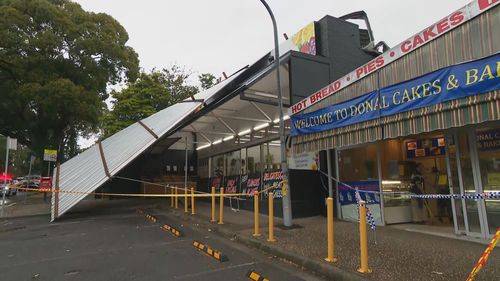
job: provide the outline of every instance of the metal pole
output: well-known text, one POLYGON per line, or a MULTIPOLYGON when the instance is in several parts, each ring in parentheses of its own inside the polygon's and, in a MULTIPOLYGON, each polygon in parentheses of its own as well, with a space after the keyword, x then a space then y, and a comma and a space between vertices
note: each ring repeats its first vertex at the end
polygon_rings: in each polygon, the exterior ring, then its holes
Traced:
POLYGON ((5 198, 7 179, 8 166, 9 154, 9 145, 10 139, 7 135, 6 142, 6 152, 5 163, 4 182, 4 187, 2 191, 2 217, 5 203, 5 198))
POLYGON ((254 195, 254 232, 253 236, 256 237, 260 236, 259 227, 259 196, 258 192, 255 192, 254 195))
POLYGON ((281 167, 283 175, 282 193, 283 211, 283 224, 288 227, 292 226, 292 213, 291 198, 290 189, 288 185, 288 174, 286 154, 285 139, 285 131, 283 115, 283 100, 280 76, 280 59, 279 52, 278 33, 276 21, 273 13, 269 6, 265 0, 260 0, 263 5, 264 5, 270 16, 272 21, 274 34, 275 54, 275 60, 277 76, 277 80, 279 112, 280 119, 279 123, 280 129, 281 158, 281 167))
POLYGON ((273 192, 269 192, 268 195, 268 199, 269 209, 268 213, 269 225, 269 237, 267 241, 271 242, 275 242, 276 241, 274 237, 274 196, 273 192))
MULTIPOLYGON (((48 161, 48 175, 46 176, 50 177, 50 161, 48 161)), ((44 202, 47 202, 47 192, 42 193, 44 194, 44 202)), ((52 182, 52 179, 51 180, 52 182)))
MULTIPOLYGON (((29 188, 31 187, 30 182, 31 184, 31 171, 33 162, 32 160, 34 159, 32 155, 30 155, 30 162, 28 176, 27 187, 29 188)), ((24 204, 26 204, 26 201, 28 192, 29 191, 25 190, 24 195, 24 204)))
POLYGON ((184 187, 187 191, 187 185, 188 169, 188 148, 187 137, 185 137, 185 185, 184 187))
POLYGON ((328 186, 329 198, 333 198, 333 185, 331 171, 331 156, 330 152, 332 152, 328 149, 326 150, 327 156, 327 166, 328 172, 327 170, 328 178, 328 186))

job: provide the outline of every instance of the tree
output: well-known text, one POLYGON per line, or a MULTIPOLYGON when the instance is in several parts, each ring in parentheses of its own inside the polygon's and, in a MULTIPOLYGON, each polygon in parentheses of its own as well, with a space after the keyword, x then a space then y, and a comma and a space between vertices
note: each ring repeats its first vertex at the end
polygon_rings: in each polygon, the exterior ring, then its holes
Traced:
POLYGON ((44 147, 59 148, 62 157, 69 157, 76 152, 77 146, 76 141, 79 135, 96 131, 102 114, 106 107, 104 102, 108 97, 106 90, 107 86, 129 80, 133 81, 138 76, 138 57, 133 49, 125 45, 128 40, 128 33, 116 20, 107 14, 86 12, 79 5, 68 0, 0 0, 0 90, 2 102, 0 104, 0 134, 8 135, 18 139, 20 143, 27 146, 41 157, 44 147))
POLYGON ((132 124, 153 114, 169 106, 187 98, 197 93, 199 88, 187 84, 187 80, 191 74, 178 66, 175 65, 167 69, 163 69, 160 71, 154 70, 150 73, 141 73, 139 77, 136 81, 128 83, 127 87, 118 92, 112 92, 111 95, 115 99, 112 103, 112 110, 105 114, 102 123, 103 137, 109 136, 132 124))
POLYGON ((203 90, 209 89, 210 88, 214 85, 215 85, 217 81, 215 76, 213 74, 209 73, 204 73, 200 75, 199 74, 198 78, 200 82, 201 85, 200 85, 203 90))

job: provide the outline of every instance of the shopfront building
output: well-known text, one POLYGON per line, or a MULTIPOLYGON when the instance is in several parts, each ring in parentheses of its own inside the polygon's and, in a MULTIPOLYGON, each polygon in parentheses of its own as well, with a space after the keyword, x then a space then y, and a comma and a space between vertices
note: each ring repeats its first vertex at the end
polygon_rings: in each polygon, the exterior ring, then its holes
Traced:
POLYGON ((357 220, 355 191, 351 188, 358 188, 378 224, 418 223, 453 228, 455 233, 484 238, 490 237, 500 225, 500 200, 491 198, 467 199, 410 199, 410 194, 477 194, 500 191, 500 50, 499 26, 500 22, 500 8, 497 3, 474 1, 412 37, 370 62, 315 93, 310 97, 292 106, 292 140, 294 153, 298 155, 305 152, 327 150, 332 156, 332 175, 338 179, 335 190, 338 217, 347 220, 357 220))

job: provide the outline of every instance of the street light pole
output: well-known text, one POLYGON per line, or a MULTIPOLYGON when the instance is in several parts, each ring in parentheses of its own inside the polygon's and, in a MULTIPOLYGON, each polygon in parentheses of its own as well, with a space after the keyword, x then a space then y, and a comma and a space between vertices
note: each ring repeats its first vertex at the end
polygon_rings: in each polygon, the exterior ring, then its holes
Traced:
POLYGON ((290 189, 288 185, 288 174, 286 154, 285 139, 285 131, 283 113, 283 100, 281 84, 280 71, 280 60, 277 25, 273 12, 265 0, 260 0, 263 5, 264 5, 270 16, 272 21, 274 33, 275 55, 275 60, 277 76, 278 103, 279 105, 279 121, 280 133, 281 155, 281 166, 283 177, 282 194, 283 216, 283 220, 284 226, 288 227, 292 226, 292 213, 290 193, 290 189))

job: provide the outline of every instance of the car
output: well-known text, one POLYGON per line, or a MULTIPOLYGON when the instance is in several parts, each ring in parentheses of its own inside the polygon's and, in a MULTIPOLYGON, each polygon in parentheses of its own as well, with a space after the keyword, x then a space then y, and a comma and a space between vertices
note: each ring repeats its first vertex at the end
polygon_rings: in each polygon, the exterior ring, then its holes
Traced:
POLYGON ((3 197, 3 193, 5 193, 5 196, 17 195, 17 190, 16 186, 12 183, 12 180, 7 180, 7 181, 5 184, 4 182, 0 183, 0 190, 3 197))

